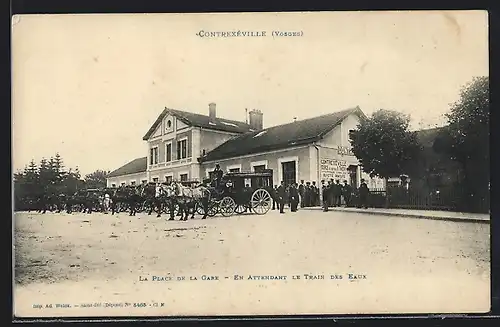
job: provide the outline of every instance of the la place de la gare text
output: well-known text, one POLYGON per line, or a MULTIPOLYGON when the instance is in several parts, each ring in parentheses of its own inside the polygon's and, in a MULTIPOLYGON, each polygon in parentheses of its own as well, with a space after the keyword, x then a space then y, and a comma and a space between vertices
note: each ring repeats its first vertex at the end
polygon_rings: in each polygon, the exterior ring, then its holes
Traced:
POLYGON ((174 276, 170 275, 160 276, 156 275, 146 276, 139 276, 139 282, 158 282, 181 281, 214 281, 229 280, 240 281, 244 280, 259 281, 277 281, 300 280, 325 280, 329 279, 334 280, 360 280, 367 279, 366 274, 360 274, 348 273, 346 274, 331 274, 327 275, 323 274, 301 274, 286 276, 288 275, 243 275, 223 276, 213 275, 187 276, 174 276))

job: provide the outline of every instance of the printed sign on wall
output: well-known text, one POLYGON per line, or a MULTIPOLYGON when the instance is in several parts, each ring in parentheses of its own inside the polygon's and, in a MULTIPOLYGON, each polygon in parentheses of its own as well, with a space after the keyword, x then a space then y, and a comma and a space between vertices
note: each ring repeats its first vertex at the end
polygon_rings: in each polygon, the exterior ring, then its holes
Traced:
POLYGON ((320 179, 323 180, 331 180, 329 179, 338 180, 344 181, 349 179, 348 169, 347 171, 348 165, 347 161, 343 160, 336 159, 330 158, 322 158, 320 164, 320 179))

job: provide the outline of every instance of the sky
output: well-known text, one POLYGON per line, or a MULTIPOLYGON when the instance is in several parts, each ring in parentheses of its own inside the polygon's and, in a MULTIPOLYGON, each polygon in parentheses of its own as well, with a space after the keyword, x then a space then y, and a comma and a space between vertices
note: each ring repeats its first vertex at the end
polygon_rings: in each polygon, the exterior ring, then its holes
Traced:
POLYGON ((379 109, 392 109, 411 115, 413 129, 443 125, 450 103, 458 100, 460 88, 474 77, 488 75, 488 48, 487 13, 483 11, 424 12, 327 12, 305 13, 182 14, 32 15, 14 17, 12 21, 13 170, 21 169, 31 161, 60 154, 67 167, 78 168, 84 175, 98 169, 113 170, 138 157, 147 156, 147 143, 141 139, 165 107, 207 114, 210 101, 217 103, 217 117, 245 121, 245 109, 261 109, 266 127, 358 106, 368 115, 379 109), (266 31, 266 37, 202 37, 195 35, 200 31, 239 31, 266 31), (303 35, 292 37, 272 37, 272 31, 299 31, 303 35))

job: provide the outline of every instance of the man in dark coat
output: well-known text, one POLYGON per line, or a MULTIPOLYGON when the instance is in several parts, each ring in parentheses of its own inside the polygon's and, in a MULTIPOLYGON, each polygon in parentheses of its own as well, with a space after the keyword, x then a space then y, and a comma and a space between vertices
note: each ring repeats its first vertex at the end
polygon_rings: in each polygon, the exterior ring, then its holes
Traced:
POLYGON ((279 207, 278 198, 278 192, 277 188, 278 188, 275 184, 272 190, 272 202, 273 200, 272 210, 274 210, 277 208, 275 207, 279 207))
POLYGON ((347 180, 343 180, 344 184, 342 187, 342 196, 343 196, 346 207, 349 207, 351 202, 352 192, 352 187, 348 184, 347 180))
POLYGON ((306 207, 310 207, 311 205, 312 192, 310 182, 306 182, 304 200, 304 206, 306 207))
POLYGON ((334 206, 334 199, 333 201, 334 195, 334 186, 333 179, 328 180, 328 181, 326 185, 327 190, 328 190, 327 194, 328 194, 327 200, 328 204, 328 206, 334 206))
POLYGON ((330 189, 328 185, 326 185, 324 180, 321 181, 322 185, 322 197, 323 207, 323 211, 326 212, 328 211, 329 201, 330 189))
POLYGON ((313 197, 312 204, 310 205, 314 206, 318 206, 319 204, 319 189, 316 184, 316 181, 312 181, 313 197))
POLYGON ((305 204, 305 189, 304 180, 301 180, 301 184, 299 185, 298 190, 300 197, 300 207, 303 208, 305 204))
POLYGON ((340 207, 341 205, 342 186, 339 180, 336 180, 334 186, 334 199, 333 197, 335 207, 340 207))
POLYGON ((368 203, 369 189, 364 179, 361 179, 361 183, 359 189, 360 206, 365 208, 366 210, 368 207, 368 203))
POLYGON ((297 210, 298 205, 299 201, 299 192, 297 188, 295 183, 292 183, 289 189, 289 200, 290 204, 291 212, 296 212, 297 210))
POLYGON ((277 196, 280 213, 284 213, 284 209, 286 197, 286 190, 283 180, 280 185, 277 189, 277 196))
POLYGON ((215 186, 218 190, 220 188, 220 184, 223 176, 223 173, 221 169, 219 164, 216 164, 215 168, 213 172, 213 174, 215 182, 215 186))

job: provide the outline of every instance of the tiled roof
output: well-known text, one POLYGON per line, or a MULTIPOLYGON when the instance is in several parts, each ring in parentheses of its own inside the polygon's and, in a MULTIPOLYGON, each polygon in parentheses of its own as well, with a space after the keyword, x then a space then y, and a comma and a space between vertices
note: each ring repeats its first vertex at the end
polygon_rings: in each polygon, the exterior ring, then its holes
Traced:
POLYGON ((421 130, 417 130, 416 133, 417 138, 420 144, 424 147, 432 147, 434 142, 437 138, 439 136, 444 132, 444 128, 442 127, 435 127, 437 128, 433 128, 421 130))
POLYGON ((175 109, 165 108, 145 135, 144 134, 143 140, 148 140, 149 138, 154 132, 165 116, 170 113, 172 115, 176 117, 185 123, 192 126, 205 128, 215 130, 238 133, 243 133, 251 131, 251 126, 248 124, 243 122, 225 119, 217 117, 211 122, 208 116, 175 109))
POLYGON ((320 139, 335 127, 347 116, 355 112, 364 118, 364 115, 358 106, 357 107, 316 117, 293 122, 268 128, 260 131, 246 133, 229 140, 213 150, 207 153, 200 161, 208 161, 224 159, 249 154, 275 150, 300 145, 309 144, 320 139))
POLYGON ((134 160, 115 170, 108 175, 108 177, 114 177, 131 174, 138 173, 146 172, 147 168, 147 157, 142 157, 134 160))

